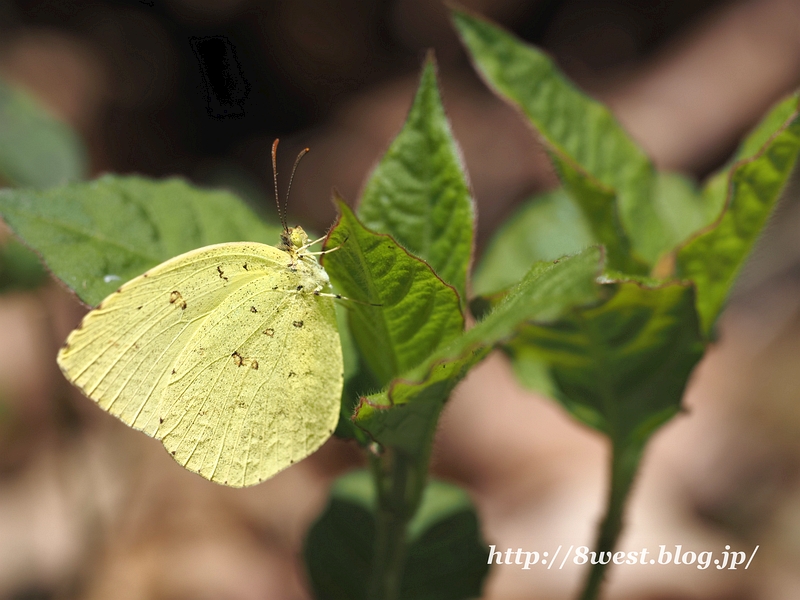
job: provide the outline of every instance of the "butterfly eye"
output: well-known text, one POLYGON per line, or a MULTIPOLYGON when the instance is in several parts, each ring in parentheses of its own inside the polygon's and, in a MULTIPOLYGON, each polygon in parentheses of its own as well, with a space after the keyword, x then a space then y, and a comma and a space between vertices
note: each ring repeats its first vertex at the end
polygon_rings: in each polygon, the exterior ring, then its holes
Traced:
POLYGON ((305 246, 309 243, 309 239, 302 227, 298 226, 290 229, 290 239, 293 246, 297 248, 301 248, 305 246))

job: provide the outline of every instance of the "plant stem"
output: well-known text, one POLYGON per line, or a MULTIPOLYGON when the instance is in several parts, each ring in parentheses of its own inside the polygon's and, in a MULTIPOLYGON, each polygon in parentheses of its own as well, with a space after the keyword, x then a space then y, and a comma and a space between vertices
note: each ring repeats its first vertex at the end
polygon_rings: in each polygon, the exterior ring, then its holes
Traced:
POLYGON ((376 536, 368 600, 398 600, 407 550, 406 539, 407 525, 418 507, 425 481, 425 470, 418 468, 410 458, 396 452, 388 452, 379 458, 373 458, 371 464, 378 493, 378 503, 376 515, 376 536))
POLYGON ((406 551, 405 535, 407 522, 399 515, 387 510, 378 509, 376 527, 375 554, 373 559, 371 584, 369 596, 370 600, 396 600, 399 596, 406 551))
POLYGON ((596 600, 598 596, 607 568, 611 563, 610 558, 614 551, 623 526, 623 517, 625 505, 641 456, 642 448, 638 446, 622 449, 618 443, 612 441, 612 451, 609 495, 606 513, 599 529, 595 546, 595 558, 603 559, 604 565, 599 559, 592 565, 581 595, 579 600, 596 600))

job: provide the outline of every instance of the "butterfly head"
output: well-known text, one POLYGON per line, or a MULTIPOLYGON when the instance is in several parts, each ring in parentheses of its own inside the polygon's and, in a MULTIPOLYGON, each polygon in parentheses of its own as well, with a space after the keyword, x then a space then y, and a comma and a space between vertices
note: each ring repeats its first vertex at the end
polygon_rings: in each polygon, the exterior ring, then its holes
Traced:
POLYGON ((281 248, 290 252, 296 252, 307 247, 310 243, 310 239, 302 227, 297 226, 285 229, 281 234, 281 248))

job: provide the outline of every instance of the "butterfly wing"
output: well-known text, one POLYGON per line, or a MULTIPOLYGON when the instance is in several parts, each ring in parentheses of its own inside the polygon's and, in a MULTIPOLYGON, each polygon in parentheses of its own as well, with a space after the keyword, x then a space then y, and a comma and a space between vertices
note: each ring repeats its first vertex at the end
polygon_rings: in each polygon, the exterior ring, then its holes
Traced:
POLYGON ((315 273, 298 265, 297 272, 280 270, 243 286, 227 297, 214 314, 202 325, 176 363, 171 382, 165 392, 164 422, 161 429, 164 444, 180 463, 210 479, 234 486, 252 485, 269 477, 313 452, 331 435, 338 419, 342 382, 342 359, 332 299, 310 293, 322 285, 315 273))
POLYGON ((161 440, 179 463, 209 479, 237 486, 256 484, 314 451, 328 438, 337 421, 342 385, 342 359, 332 300, 312 294, 327 282, 320 267, 302 262, 289 269, 290 255, 276 248, 260 244, 232 243, 198 249, 170 260, 126 284, 87 315, 59 353, 58 362, 68 378, 105 409, 132 426, 161 440))

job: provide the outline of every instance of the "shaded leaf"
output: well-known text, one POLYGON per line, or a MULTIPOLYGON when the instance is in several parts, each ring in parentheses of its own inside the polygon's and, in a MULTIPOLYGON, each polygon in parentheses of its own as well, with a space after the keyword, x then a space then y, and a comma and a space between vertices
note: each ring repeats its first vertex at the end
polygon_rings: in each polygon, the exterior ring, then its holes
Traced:
POLYGON ((651 288, 635 282, 620 282, 603 285, 612 296, 600 305, 575 309, 554 323, 528 325, 508 345, 511 354, 525 353, 549 364, 551 381, 555 384, 556 397, 575 418, 609 435, 615 445, 624 446, 642 444, 656 428, 677 412, 690 373, 703 354, 704 346, 695 311, 693 287, 680 284, 672 284, 651 288))
POLYGON ((344 364, 344 382, 339 422, 334 433, 337 437, 355 439, 363 444, 369 443, 369 439, 364 433, 354 425, 351 419, 359 395, 367 390, 373 390, 379 387, 372 376, 368 368, 364 363, 350 332, 348 321, 348 309, 344 306, 344 302, 336 302, 337 325, 340 335, 344 364))
MULTIPOLYGON (((409 546, 400 594, 400 600, 456 600, 479 596, 488 566, 487 561, 488 549, 481 537, 475 512, 466 493, 455 486, 434 480, 425 489, 420 507, 408 526, 407 535, 409 546)), ((351 600, 366 599, 371 570, 375 532, 376 493, 368 471, 356 471, 339 478, 332 487, 330 504, 310 530, 305 543, 304 555, 316 597, 320 600, 346 598, 351 600)))
POLYGON ((84 178, 87 171, 86 151, 77 135, 64 123, 56 119, 30 95, 0 80, 0 180, 12 185, 42 188, 84 178))
POLYGON ((515 377, 523 387, 549 398, 557 398, 559 389, 553 379, 551 371, 547 362, 541 355, 537 348, 533 348, 520 344, 513 348, 513 353, 509 348, 505 349, 512 359, 511 363, 515 377))
POLYGON ((482 321, 435 353, 419 366, 396 379, 382 392, 363 398, 355 416, 355 423, 370 434, 378 443, 419 458, 435 431, 436 419, 451 391, 473 366, 485 357, 494 346, 508 341, 529 323, 554 321, 575 306, 596 302, 599 296, 595 280, 602 268, 599 249, 591 248, 571 257, 564 258, 557 262, 537 263, 522 280, 482 321))
POLYGON ((42 266, 38 256, 16 240, 10 239, 0 245, 0 291, 5 291, 11 289, 31 289, 35 288, 47 279, 47 273, 42 266))
POLYGON ((70 286, 85 303, 95 305, 125 282, 169 258, 201 246, 231 241, 279 242, 279 228, 266 225, 236 197, 226 192, 199 189, 180 179, 152 180, 139 177, 118 177, 108 175, 92 182, 70 184, 42 191, 26 189, 0 191, 0 215, 23 241, 40 254, 51 271, 70 286))
POLYGON ((605 185, 563 157, 551 151, 550 155, 557 173, 565 188, 584 214, 590 228, 593 237, 605 246, 607 253, 607 262, 611 268, 633 273, 641 273, 646 271, 646 266, 631 254, 630 240, 621 223, 617 199, 619 194, 616 190, 605 185))

